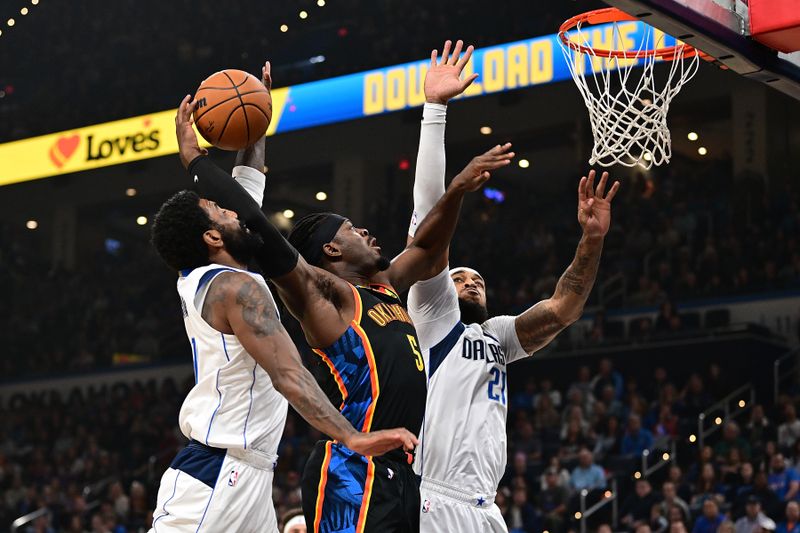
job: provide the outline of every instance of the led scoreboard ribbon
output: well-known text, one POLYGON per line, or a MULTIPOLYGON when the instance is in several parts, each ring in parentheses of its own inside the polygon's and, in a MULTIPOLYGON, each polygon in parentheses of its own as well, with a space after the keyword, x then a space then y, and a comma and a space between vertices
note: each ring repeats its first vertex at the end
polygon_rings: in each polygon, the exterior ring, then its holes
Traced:
MULTIPOLYGON (((0 186, 26 181, 177 153, 178 149, 174 133, 174 118, 176 109, 0 144, 0 186)), ((423 83, 430 60, 420 61, 272 90, 273 116, 267 135, 291 131, 377 115, 419 106, 424 102, 423 83)), ((476 50, 465 70, 465 76, 477 71, 479 77, 462 97, 472 97, 569 79, 570 74, 560 49, 557 35, 545 36, 476 50)), ((640 47, 645 36, 649 36, 647 46, 662 39, 667 46, 675 41, 657 30, 645 31, 645 25, 639 22, 619 23, 622 44, 609 42, 614 37, 610 26, 598 26, 590 30, 592 45, 596 47, 605 45, 634 50, 640 47)), ((605 69, 609 66, 608 60, 600 58, 584 59, 584 68, 605 69)))

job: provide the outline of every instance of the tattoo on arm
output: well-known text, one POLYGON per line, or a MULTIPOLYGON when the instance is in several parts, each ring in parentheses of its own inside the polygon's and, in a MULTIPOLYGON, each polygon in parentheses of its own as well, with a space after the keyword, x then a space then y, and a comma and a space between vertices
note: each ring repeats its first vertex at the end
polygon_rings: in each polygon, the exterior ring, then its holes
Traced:
MULTIPOLYGON (((223 304, 225 300, 227 292, 230 288, 231 276, 226 272, 219 274, 212 280, 205 298, 201 312, 201 317, 210 325, 216 329, 221 329, 222 324, 215 323, 220 319, 215 310, 219 304, 223 304)), ((191 301, 186 305, 194 305, 191 301)))
POLYGON ((541 348, 547 344, 560 332, 580 317, 596 277, 603 243, 601 239, 590 240, 584 237, 580 242, 573 261, 561 277, 556 287, 553 297, 538 303, 516 318, 515 327, 520 343, 524 350, 530 353, 541 348))
POLYGON ((584 237, 580 242, 574 260, 564 273, 558 283, 555 292, 555 297, 580 297, 581 307, 587 299, 596 278, 602 247, 602 240, 590 241, 584 237))
POLYGON ((254 280, 250 279, 243 282, 236 295, 236 304, 240 306, 243 320, 247 325, 251 327, 257 337, 263 337, 273 335, 281 326, 273 301, 268 295, 264 287, 254 280))
POLYGON ((551 341, 553 337, 563 330, 567 325, 560 320, 554 311, 549 300, 545 300, 535 305, 517 318, 515 323, 515 327, 519 341, 522 347, 526 352, 530 353, 542 347, 551 341))
POLYGON ((331 437, 338 440, 343 440, 356 429, 344 418, 320 388, 310 372, 304 368, 299 372, 295 373, 292 379, 294 387, 301 392, 290 399, 291 405, 311 425, 331 437))

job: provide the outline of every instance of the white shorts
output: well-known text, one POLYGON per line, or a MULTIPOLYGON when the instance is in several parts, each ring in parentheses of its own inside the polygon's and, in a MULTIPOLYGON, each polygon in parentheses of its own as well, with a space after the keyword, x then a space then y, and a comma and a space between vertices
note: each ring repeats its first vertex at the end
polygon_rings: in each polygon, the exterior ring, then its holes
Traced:
POLYGON ((508 529, 499 508, 494 503, 494 497, 468 494, 454 487, 427 478, 423 478, 420 489, 420 494, 422 505, 420 517, 420 533, 507 533, 508 529))
POLYGON ((204 531, 209 533, 260 532, 277 533, 276 515, 272 499, 272 485, 274 465, 277 458, 268 454, 253 451, 214 449, 192 441, 176 457, 161 479, 151 533, 193 533, 204 531))

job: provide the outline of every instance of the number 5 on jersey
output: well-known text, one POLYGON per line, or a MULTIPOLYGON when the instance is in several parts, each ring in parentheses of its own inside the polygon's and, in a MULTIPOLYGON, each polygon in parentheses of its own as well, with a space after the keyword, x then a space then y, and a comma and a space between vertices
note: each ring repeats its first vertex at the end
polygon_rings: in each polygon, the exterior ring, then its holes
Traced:
POLYGON ((419 350, 416 338, 412 335, 408 334, 407 337, 409 341, 413 353, 414 353, 416 361, 416 366, 419 371, 424 371, 424 364, 423 360, 422 355, 419 350))

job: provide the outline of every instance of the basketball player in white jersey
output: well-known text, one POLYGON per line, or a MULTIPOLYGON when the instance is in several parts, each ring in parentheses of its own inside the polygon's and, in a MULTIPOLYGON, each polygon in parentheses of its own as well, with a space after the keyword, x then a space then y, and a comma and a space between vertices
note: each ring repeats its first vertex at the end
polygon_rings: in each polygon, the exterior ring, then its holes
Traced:
MULTIPOLYGON (((584 232, 574 260, 559 280, 553 296, 536 304, 519 316, 500 316, 489 319, 486 304, 485 279, 473 269, 464 267, 449 270, 445 259, 432 274, 433 278, 412 285, 407 303, 423 349, 428 379, 428 393, 425 418, 414 466, 421 479, 421 532, 504 532, 508 529, 493 497, 506 467, 507 365, 528 356, 547 344, 564 328, 579 318, 596 276, 604 237, 610 225, 610 203, 620 186, 618 182, 604 195, 608 173, 604 173, 595 191, 593 171, 581 179, 578 189, 578 220, 584 232)), ((424 109, 414 189, 414 210, 408 238, 413 240, 417 225, 443 193, 445 166, 444 133, 447 101, 465 90, 473 79, 459 80, 464 63, 458 60, 463 44, 458 40, 450 57, 450 42, 445 45, 440 63, 434 50, 425 82, 426 103, 424 109)))
MULTIPOLYGON (((153 244, 166 263, 180 273, 177 285, 187 334, 192 348, 195 384, 182 405, 179 417, 180 430, 190 441, 162 477, 151 532, 275 532, 278 528, 271 498, 273 471, 278 459, 276 454, 287 413, 287 400, 312 426, 366 455, 379 455, 402 445, 410 449, 417 441, 408 430, 389 430, 362 435, 334 407, 301 362, 297 350, 281 324, 272 296, 262 276, 247 271, 247 263, 260 240, 239 223, 236 213, 225 210, 189 191, 180 191, 161 206, 152 226, 153 244)), ((264 143, 263 138, 236 158, 249 168, 238 167, 233 171, 237 179, 260 204, 265 181, 263 173, 264 143)), ((201 152, 190 122, 192 106, 185 100, 176 119, 181 158, 185 163, 201 152)), ((269 63, 262 72, 265 85, 270 88, 269 63)))

